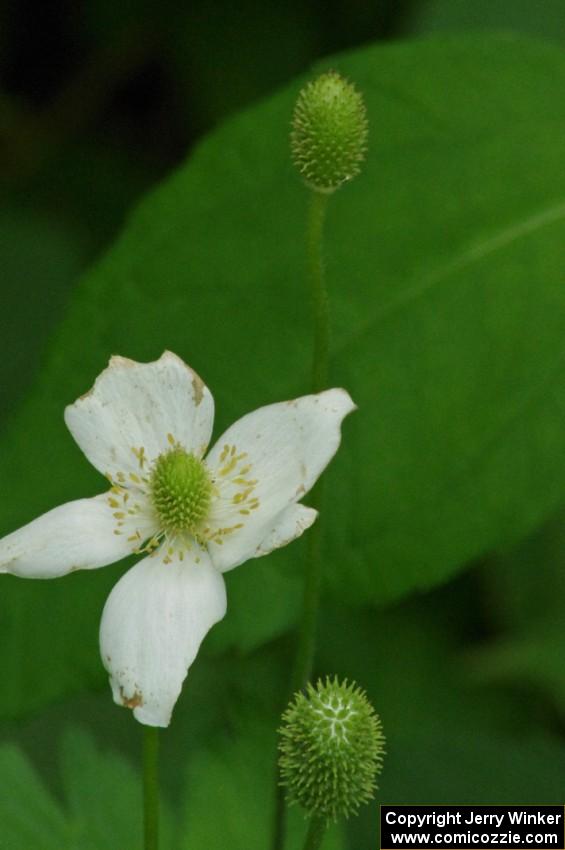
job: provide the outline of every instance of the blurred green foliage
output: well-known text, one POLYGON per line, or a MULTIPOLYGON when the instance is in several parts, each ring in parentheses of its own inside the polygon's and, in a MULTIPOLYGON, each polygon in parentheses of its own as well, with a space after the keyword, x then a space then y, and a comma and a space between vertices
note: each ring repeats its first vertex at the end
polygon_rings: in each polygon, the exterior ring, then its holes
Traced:
POLYGON ((561 0, 539 0, 534 4, 527 0, 472 0, 425 0, 413 4, 410 20, 410 29, 417 32, 436 32, 440 31, 497 29, 509 32, 521 32, 546 38, 550 40, 563 43, 565 39, 565 8, 561 0))
MULTIPOLYGON (((58 766, 64 788, 64 805, 54 798, 46 788, 23 753, 9 743, 0 747, 0 769, 3 780, 10 789, 10 794, 3 794, 0 803, 0 815, 2 846, 9 850, 22 850, 33 847, 42 850, 113 850, 117 847, 130 848, 140 847, 142 843, 142 829, 138 815, 141 805, 141 785, 139 777, 131 765, 121 757, 97 748, 89 735, 79 729, 69 729, 62 740, 60 760, 58 766)), ((165 804, 162 811, 161 828, 163 850, 173 848, 171 817, 165 804)))
POLYGON ((49 332, 60 317, 70 290, 88 255, 88 241, 80 226, 72 229, 66 222, 51 216, 7 204, 0 206, 0 248, 2 267, 2 311, 0 317, 0 330, 4 356, 0 364, 0 410, 6 415, 23 396, 33 376, 33 365, 43 356, 45 343, 49 332))
MULTIPOLYGON (((389 747, 379 798, 382 802, 562 803, 565 762, 564 482, 562 343, 565 318, 562 278, 565 217, 563 175, 565 58, 561 50, 513 37, 475 36, 467 40, 449 36, 341 55, 321 63, 348 74, 367 97, 371 124, 370 158, 364 174, 331 202, 326 256, 334 322, 332 381, 350 389, 361 410, 346 423, 343 448, 327 475, 326 582, 318 671, 358 678, 382 716, 389 747)), ((62 408, 90 386, 111 352, 147 360, 172 347, 202 374, 217 397, 217 436, 232 420, 259 405, 305 392, 309 367, 309 319, 302 292, 305 195, 287 159, 288 123, 299 81, 287 81, 319 56, 372 39, 491 27, 564 40, 563 4, 418 0, 399 2, 240 5, 97 1, 25 27, 32 3, 7 4, 0 12, 0 243, 3 359, 0 526, 7 531, 66 499, 96 493, 103 485, 64 431, 62 408), (197 146, 192 157, 138 208, 116 246, 77 284, 79 273, 115 237, 135 200, 176 166, 207 129, 279 85, 282 92, 232 119, 197 146)), ((128 713, 113 707, 98 657, 97 630, 102 605, 122 566, 42 584, 3 577, 0 631, 3 651, 0 731, 14 741, 0 749, 0 775, 12 791, 0 802, 1 837, 8 848, 97 848, 138 845, 137 729, 128 713), (88 727, 89 734, 67 731, 71 723, 88 727)), ((274 757, 274 734, 285 697, 300 593, 303 543, 230 573, 228 616, 206 639, 163 742, 166 847, 258 847, 270 816, 269 765, 274 757)), ((347 827, 347 847, 363 850, 376 844, 376 809, 373 805, 347 827)), ((304 826, 299 815, 293 821, 295 843, 304 826)))

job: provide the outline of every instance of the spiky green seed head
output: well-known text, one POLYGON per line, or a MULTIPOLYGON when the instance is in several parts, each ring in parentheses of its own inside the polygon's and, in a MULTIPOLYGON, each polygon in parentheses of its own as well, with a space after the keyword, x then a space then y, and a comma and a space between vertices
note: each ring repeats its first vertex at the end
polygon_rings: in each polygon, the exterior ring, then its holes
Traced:
POLYGON ((318 192, 331 193, 358 174, 366 153, 368 134, 368 125, 363 98, 353 85, 334 71, 330 71, 309 82, 300 92, 295 106, 292 124, 291 147, 293 160, 308 186, 318 192))
POLYGON ((172 534, 186 533, 196 533, 200 524, 207 517, 212 495, 212 485, 207 470, 202 461, 178 445, 157 457, 150 479, 150 491, 152 500, 161 528, 172 534))
POLYGON ((339 683, 336 676, 332 681, 328 676, 325 681, 319 680, 315 688, 309 683, 306 694, 298 692, 283 715, 279 742, 281 783, 285 787, 288 803, 297 803, 310 815, 316 815, 329 821, 355 814, 360 806, 373 798, 376 787, 376 777, 382 767, 385 740, 380 721, 364 692, 354 683, 339 683))

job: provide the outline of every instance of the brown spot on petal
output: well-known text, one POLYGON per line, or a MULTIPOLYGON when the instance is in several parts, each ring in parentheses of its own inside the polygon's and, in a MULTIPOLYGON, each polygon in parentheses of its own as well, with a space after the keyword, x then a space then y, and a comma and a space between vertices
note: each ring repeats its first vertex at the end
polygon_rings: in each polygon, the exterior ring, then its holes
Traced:
POLYGON ((133 709, 143 705, 143 699, 142 694, 138 691, 134 692, 133 696, 129 697, 125 696, 123 687, 120 687, 120 695, 123 705, 128 708, 133 709))

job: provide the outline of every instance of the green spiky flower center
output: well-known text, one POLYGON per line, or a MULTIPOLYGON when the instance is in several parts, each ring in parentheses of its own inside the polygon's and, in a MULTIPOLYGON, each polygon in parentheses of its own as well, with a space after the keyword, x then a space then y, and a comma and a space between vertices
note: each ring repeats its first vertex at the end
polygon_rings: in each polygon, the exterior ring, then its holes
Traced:
POLYGON ((207 470, 202 461, 178 445, 170 450, 160 455, 155 462, 150 479, 150 490, 152 502, 162 529, 172 534, 187 533, 196 534, 199 527, 208 515, 212 493, 212 484, 207 470))
POLYGON ((320 680, 315 688, 308 684, 307 694, 299 693, 284 714, 280 743, 280 763, 282 782, 286 788, 289 801, 300 804, 309 814, 332 820, 355 813, 360 805, 370 800, 376 787, 375 778, 381 767, 384 750, 384 738, 379 719, 365 695, 356 685, 326 679, 325 683, 320 680))

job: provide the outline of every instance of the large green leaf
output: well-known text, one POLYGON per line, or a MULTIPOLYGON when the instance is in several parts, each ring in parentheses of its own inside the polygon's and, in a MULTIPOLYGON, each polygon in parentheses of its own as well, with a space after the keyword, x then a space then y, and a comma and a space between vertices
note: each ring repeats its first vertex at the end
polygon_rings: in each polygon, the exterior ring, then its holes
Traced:
MULTIPOLYGON (((344 444, 327 475, 324 558, 326 579, 333 593, 343 600, 384 602, 444 580, 474 556, 532 530, 565 496, 564 361, 565 155, 565 56, 557 49, 519 38, 486 37, 465 39, 447 38, 366 49, 325 62, 353 78, 366 96, 373 134, 365 172, 331 201, 327 233, 327 266, 334 321, 332 383, 348 387, 360 408, 344 427, 344 444)), ((307 197, 288 159, 288 125, 297 83, 225 125, 203 143, 188 163, 139 207, 118 243, 83 281, 54 341, 40 384, 3 440, 0 461, 2 527, 6 530, 66 499, 99 491, 105 484, 86 464, 62 425, 62 406, 86 390, 113 351, 138 359, 155 359, 165 347, 175 350, 203 375, 217 398, 217 432, 250 409, 307 391, 310 353, 310 319, 304 287, 304 221, 307 197)), ((83 637, 82 622, 93 623, 107 593, 108 575, 90 574, 83 594, 65 578, 57 585, 70 652, 57 652, 50 664, 27 668, 21 709, 29 692, 37 701, 67 689, 70 669, 83 681, 73 646, 82 640, 80 668, 95 670, 97 649, 83 637)), ((262 617, 250 641, 247 633, 261 599, 256 577, 300 572, 299 547, 295 544, 273 559, 243 566, 227 583, 239 586, 240 629, 225 633, 225 643, 257 644, 290 623, 287 612, 297 590, 291 581, 273 601, 273 622, 262 617)), ((2 609, 35 618, 38 636, 44 623, 45 587, 20 583, 5 586, 2 609)))
POLYGON ((44 213, 28 210, 8 202, 5 193, 0 208, 0 266, 2 277, 0 331, 4 356, 0 364, 0 419, 3 420, 27 389, 48 335, 60 318, 61 310, 76 279, 86 264, 88 243, 84 233, 79 226, 48 218, 44 213))
POLYGON ((476 0, 472 3, 467 0, 424 0, 411 5, 403 23, 403 30, 413 33, 445 31, 473 31, 491 29, 519 32, 529 35, 541 36, 556 41, 565 41, 565 18, 560 0, 538 0, 534 8, 530 0, 497 0, 496 4, 488 0, 476 0))

